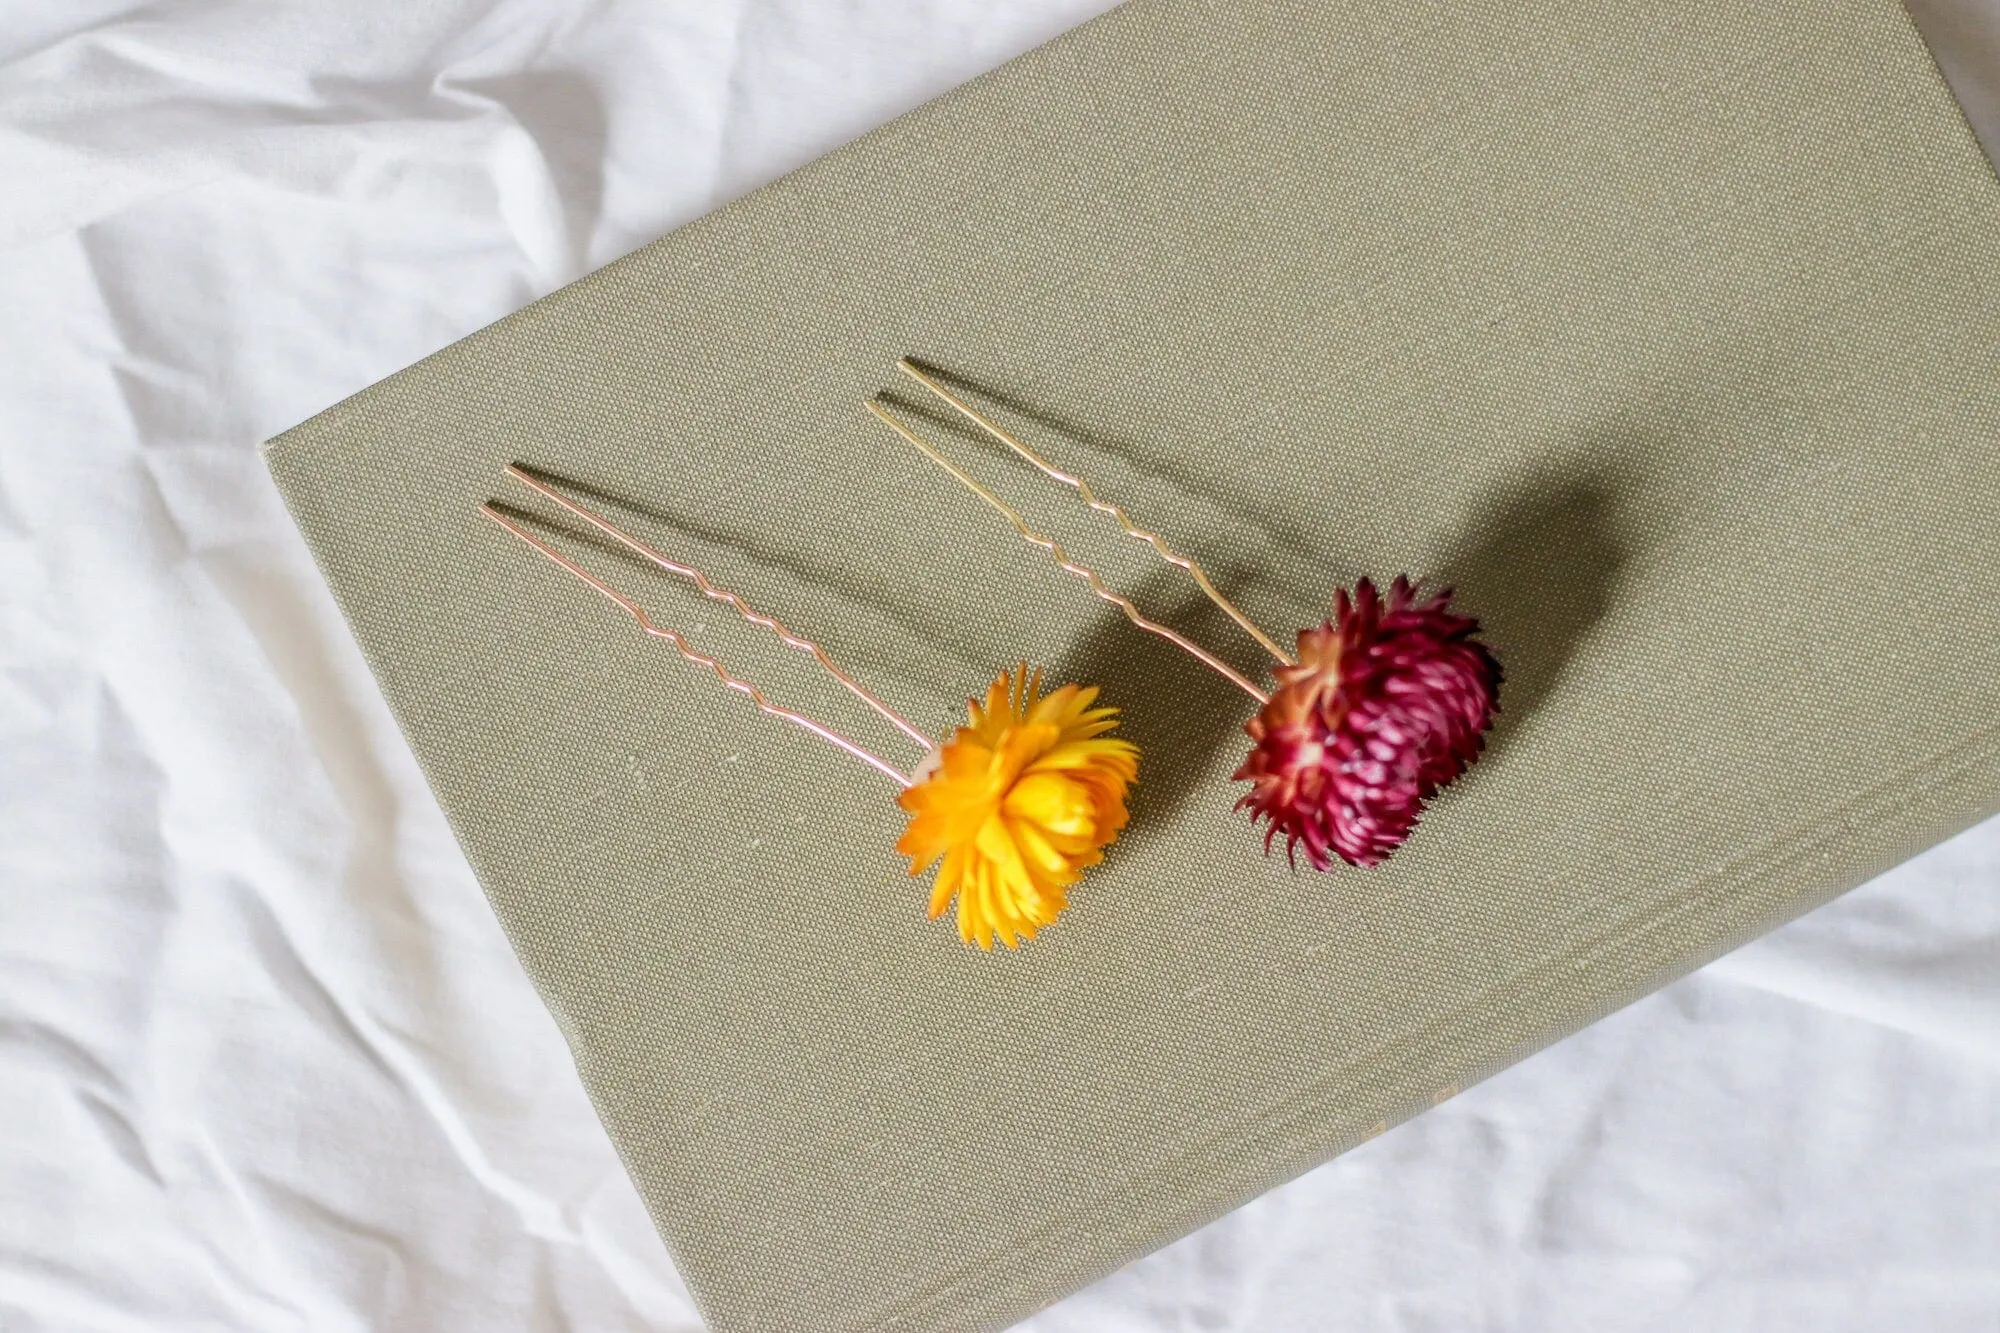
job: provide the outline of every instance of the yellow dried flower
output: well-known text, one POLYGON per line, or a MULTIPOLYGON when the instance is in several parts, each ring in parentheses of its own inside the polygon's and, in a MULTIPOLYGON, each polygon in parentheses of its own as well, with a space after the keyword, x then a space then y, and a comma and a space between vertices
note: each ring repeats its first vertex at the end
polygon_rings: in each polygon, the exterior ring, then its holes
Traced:
POLYGON ((1025 662, 1016 673, 1004 673, 993 682, 983 703, 971 701, 968 723, 941 746, 899 802, 912 818, 896 849, 910 858, 913 877, 940 861, 928 914, 936 919, 957 897, 959 935, 989 951, 997 940, 1012 949, 1055 920, 1066 906, 1066 891, 1101 855, 1127 822, 1126 791, 1137 775, 1138 747, 1104 735, 1115 727, 1116 709, 1091 707, 1099 690, 1069 684, 1042 698, 1040 670, 1030 679, 1025 662))

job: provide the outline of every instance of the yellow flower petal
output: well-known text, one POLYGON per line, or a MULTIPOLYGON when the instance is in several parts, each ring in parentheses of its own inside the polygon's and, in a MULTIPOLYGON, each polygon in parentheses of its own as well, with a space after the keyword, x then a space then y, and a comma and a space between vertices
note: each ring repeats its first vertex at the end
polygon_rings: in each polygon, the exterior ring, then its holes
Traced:
POLYGON ((1096 823, 1096 808, 1086 785, 1063 771, 1041 771, 1026 775, 1013 785, 1002 803, 1002 808, 1011 815, 1032 821, 1055 834, 1088 839, 1094 834, 1096 823))
POLYGON ((1097 688, 1067 685, 1043 696, 1039 671, 1031 677, 1025 664, 1016 672, 1003 673, 968 710, 968 723, 943 745, 936 763, 900 799, 911 818, 897 849, 910 859, 912 876, 938 865, 929 908, 935 918, 956 899, 960 937, 989 951, 997 941, 1011 949, 1057 919, 1067 904, 1067 888, 1096 863, 1127 821, 1126 792, 1137 776, 1138 749, 1127 741, 1104 738, 1115 725, 1116 709, 1094 708, 1097 688))

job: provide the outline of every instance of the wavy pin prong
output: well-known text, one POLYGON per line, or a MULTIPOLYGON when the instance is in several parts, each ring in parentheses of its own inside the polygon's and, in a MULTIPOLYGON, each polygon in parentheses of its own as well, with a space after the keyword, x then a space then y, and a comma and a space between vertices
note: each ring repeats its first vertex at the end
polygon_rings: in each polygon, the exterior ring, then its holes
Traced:
POLYGON ((954 463, 883 406, 879 400, 870 400, 865 404, 871 412, 969 490, 1002 515, 1026 541, 1048 552, 1060 568, 1086 581, 1095 595, 1119 608, 1134 626, 1171 642, 1231 682, 1261 704, 1267 702, 1268 695, 1238 671, 1177 632, 1145 617, 1131 600, 1110 589, 1095 572, 1073 560, 1058 542, 1034 530, 1020 513, 954 463))
MULTIPOLYGON (((678 631, 656 623, 640 605, 488 503, 479 506, 482 514, 623 610, 647 635, 667 641, 686 661, 710 671, 723 686, 747 697, 761 712, 803 728, 887 776, 905 790, 914 783, 886 761, 823 724, 793 710, 774 704, 756 687, 729 674, 718 660, 694 648, 678 631)), ((730 602, 755 623, 766 624, 731 595, 717 590, 695 570, 669 562, 609 524, 510 467, 510 472, 608 533, 673 570, 697 579, 711 597, 730 602)), ((878 703, 877 707, 929 750, 933 743, 878 703)), ((873 703, 872 697, 824 660, 824 653, 815 653, 842 683, 873 703)), ((787 643, 796 641, 783 631, 787 643)))
POLYGON ((588 508, 571 499, 516 464, 508 464, 506 473, 661 568, 694 583, 705 597, 730 605, 746 621, 767 629, 787 645, 810 654, 834 679, 925 750, 933 749, 932 740, 837 666, 821 646, 796 634, 773 617, 757 612, 735 593, 716 587, 699 569, 674 560, 628 534, 588 508))
POLYGON ((1293 658, 1216 587, 1196 561, 1171 549, 1158 534, 1137 526, 1122 507, 1099 497, 1082 477, 1064 471, 950 389, 907 356, 898 360, 897 368, 1051 479, 1073 488, 1090 508, 1111 518, 1124 533, 1149 545, 1163 561, 1188 573, 1207 597, 1282 665, 1293 665, 1293 658))

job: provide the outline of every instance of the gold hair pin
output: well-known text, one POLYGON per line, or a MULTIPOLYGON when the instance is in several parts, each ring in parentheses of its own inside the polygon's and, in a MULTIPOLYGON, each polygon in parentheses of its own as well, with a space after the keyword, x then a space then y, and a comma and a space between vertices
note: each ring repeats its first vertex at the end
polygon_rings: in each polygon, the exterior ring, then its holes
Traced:
POLYGON ((811 658, 836 681, 926 753, 911 776, 824 723, 774 703, 759 688, 730 674, 718 659, 697 650, 681 632, 658 623, 642 606, 489 503, 481 513, 628 614, 645 634, 663 641, 765 714, 809 732, 898 784, 900 805, 910 818, 896 849, 909 859, 913 877, 937 866, 928 915, 939 917, 956 899, 959 936, 989 951, 997 941, 1012 949, 1057 919, 1067 904, 1067 891, 1103 854, 1127 822, 1126 794, 1137 775, 1138 750, 1130 742, 1112 737, 1117 709, 1093 707, 1099 690, 1069 684, 1043 695, 1041 673, 1021 666, 996 678, 982 699, 969 700, 968 723, 938 744, 838 666, 824 648, 757 610, 691 565, 671 559, 525 470, 510 463, 507 474, 642 557, 811 658))
POLYGON ((1101 579, 889 411, 878 395, 869 410, 1002 516, 1024 540, 1040 548, 1138 627, 1175 645, 1257 701, 1258 711, 1245 728, 1254 743, 1234 777, 1253 785, 1236 805, 1266 823, 1265 848, 1282 832, 1293 856, 1302 848, 1315 869, 1329 869, 1335 856, 1353 865, 1377 865, 1407 838, 1427 801, 1476 760, 1497 710, 1501 668, 1477 635, 1477 621, 1449 611, 1450 589, 1425 596, 1407 577, 1396 576, 1385 597, 1368 577, 1336 593, 1333 619, 1298 633, 1295 658, 1226 597, 1194 560, 1171 549, 1162 537, 1135 524, 1122 507, 1102 499, 1081 476, 1062 470, 914 361, 904 357, 897 368, 1052 481, 1075 491, 1083 503, 1190 577, 1205 596, 1274 659, 1275 687, 1269 691, 1186 637, 1145 617, 1130 600, 1106 587, 1101 579))

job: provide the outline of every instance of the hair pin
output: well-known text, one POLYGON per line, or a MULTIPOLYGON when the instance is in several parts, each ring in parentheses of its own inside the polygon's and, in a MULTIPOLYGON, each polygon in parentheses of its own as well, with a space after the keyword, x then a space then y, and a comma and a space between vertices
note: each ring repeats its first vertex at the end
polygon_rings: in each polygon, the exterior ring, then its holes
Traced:
POLYGON ((754 608, 695 567, 664 555, 514 463, 505 473, 638 554, 804 654, 926 754, 911 775, 822 722, 773 702, 756 686, 731 674, 718 659, 695 648, 681 632, 655 621, 643 606, 487 502, 480 512, 626 613, 645 634, 664 641, 726 688, 746 697, 759 711, 814 735, 898 784, 898 803, 910 818, 895 848, 908 859, 912 877, 937 867, 928 912, 934 920, 956 902, 960 938, 989 951, 997 941, 1012 949, 1056 920, 1066 907, 1068 889, 1099 860, 1127 822, 1127 790, 1137 779, 1138 747, 1107 734, 1115 728, 1117 709, 1095 707, 1098 688, 1066 685, 1044 695, 1039 668, 1031 674, 1026 663, 999 675, 981 698, 968 701, 968 721, 943 742, 934 741, 839 667, 824 648, 754 608))
POLYGON ((1294 859, 1301 848, 1314 869, 1329 870, 1335 856, 1358 867, 1379 864, 1407 839, 1427 802, 1476 760, 1498 708, 1501 667, 1477 636, 1477 620, 1450 611, 1450 589, 1428 595, 1399 574, 1384 597, 1368 577, 1336 592, 1332 619, 1298 633, 1296 656, 1289 654, 1221 592, 1200 566, 1097 494, 1080 475, 1064 471, 907 357, 897 368, 1040 472, 1191 578, 1204 595, 1273 658, 1275 687, 1269 691, 1177 632, 1153 622, 1009 506, 886 409, 879 397, 867 403, 874 414, 1009 521, 1016 532, 1121 610, 1133 624, 1172 643, 1258 701, 1258 711, 1245 727, 1253 746, 1233 778, 1253 784, 1236 805, 1264 823, 1266 850, 1281 832, 1294 859))

